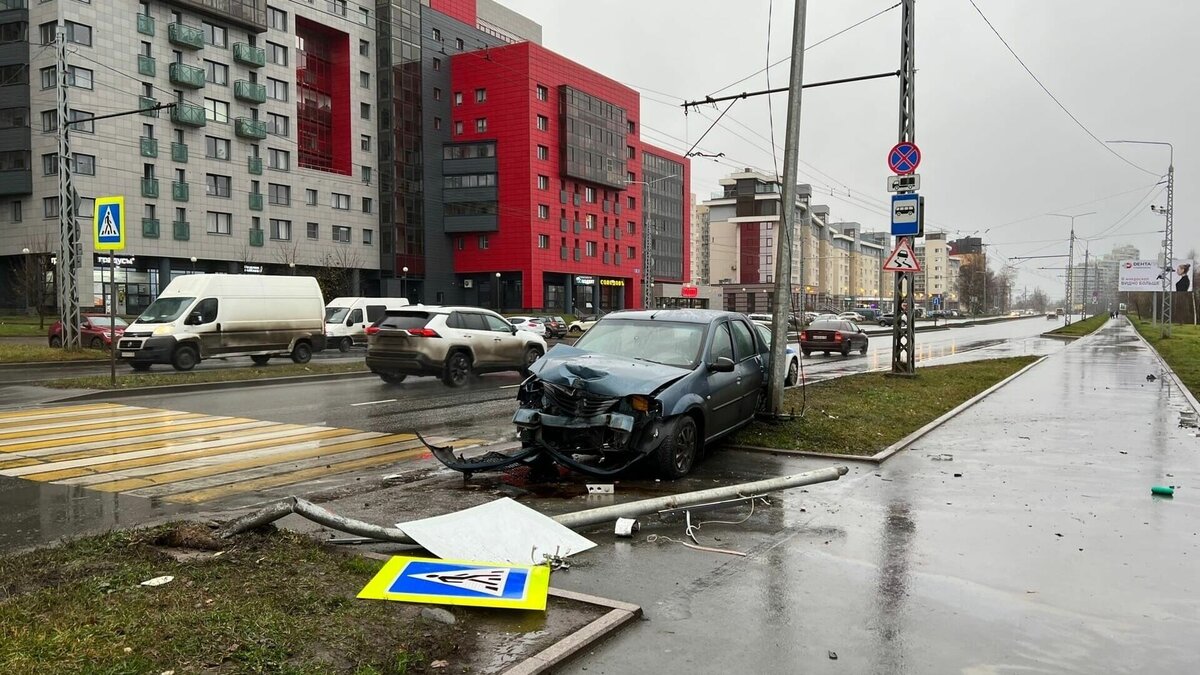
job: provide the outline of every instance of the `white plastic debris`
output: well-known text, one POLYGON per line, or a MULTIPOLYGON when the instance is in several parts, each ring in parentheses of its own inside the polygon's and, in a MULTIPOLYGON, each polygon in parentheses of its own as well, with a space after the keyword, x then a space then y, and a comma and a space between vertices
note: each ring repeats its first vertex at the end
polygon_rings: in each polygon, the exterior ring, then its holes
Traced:
POLYGON ((153 587, 161 586, 174 580, 174 576, 161 576, 141 582, 140 586, 153 587))
POLYGON ((588 494, 614 494, 615 486, 612 484, 587 484, 587 488, 588 494))
POLYGON ((640 524, 636 519, 630 518, 618 518, 615 527, 615 535, 619 537, 632 537, 634 533, 640 530, 640 524))

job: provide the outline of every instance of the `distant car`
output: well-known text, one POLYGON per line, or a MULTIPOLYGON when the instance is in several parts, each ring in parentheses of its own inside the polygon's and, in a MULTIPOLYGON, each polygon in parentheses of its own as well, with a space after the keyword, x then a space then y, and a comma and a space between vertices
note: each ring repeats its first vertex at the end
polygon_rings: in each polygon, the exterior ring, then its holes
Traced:
POLYGON ((543 336, 547 335, 547 329, 545 325, 539 317, 521 316, 508 318, 509 323, 519 330, 528 331, 543 336))
POLYGON ((956 310, 949 310, 947 314, 949 318, 962 318, 963 314, 959 310, 955 309, 956 310))
POLYGON ((1059 318, 1059 316, 1054 312, 1047 312, 1046 315, 1046 319, 1049 320, 1055 320, 1059 318))
POLYGON ((569 327, 562 317, 552 316, 541 316, 536 318, 541 319, 547 330, 547 337, 558 338, 565 336, 569 327))
POLYGON ((841 320, 840 316, 836 314, 830 313, 823 313, 816 316, 812 321, 836 321, 841 320))
POLYGON ((866 316, 856 311, 846 311, 838 315, 838 318, 842 320, 857 322, 862 322, 866 320, 866 316))
POLYGON ((939 310, 927 312, 926 317, 927 319, 936 320, 948 318, 946 312, 939 310))
POLYGON ((850 310, 862 316, 864 321, 869 322, 877 321, 879 316, 883 313, 881 309, 866 307, 857 307, 850 310))
POLYGON ((826 355, 836 351, 847 357, 855 348, 859 350, 860 354, 867 354, 869 339, 861 328, 852 322, 843 320, 832 320, 830 321, 817 321, 801 332, 800 339, 801 350, 806 357, 814 351, 823 351, 826 355))
POLYGON ((1019 317, 1023 314, 1018 310, 1014 310, 1010 312, 1008 316, 1011 317, 1019 317))
POLYGON ((806 311, 803 315, 805 323, 810 323, 815 320, 817 320, 820 315, 819 313, 810 311, 806 311))
POLYGON ((600 316, 582 316, 570 324, 567 331, 572 335, 580 335, 589 329, 599 320, 600 316))
POLYGON ((475 307, 416 307, 387 311, 384 316, 367 329, 368 343, 366 366, 388 384, 398 384, 410 375, 431 375, 440 377, 447 386, 460 387, 466 384, 472 374, 512 370, 527 376, 530 366, 545 354, 547 347, 544 338, 530 331, 522 331, 495 312, 475 307))
MULTIPOLYGON (((799 380, 800 356, 797 350, 789 344, 785 349, 786 363, 784 384, 786 387, 795 386, 799 380)), ((769 352, 772 338, 770 326, 758 321, 754 321, 755 328, 769 352)), ((768 358, 767 367, 767 376, 768 382, 771 371, 768 358)))
POLYGON ((880 314, 878 321, 879 326, 883 327, 892 326, 895 320, 894 314, 890 312, 880 314))
MULTIPOLYGON (((769 329, 774 319, 773 314, 756 313, 747 315, 752 321, 766 325, 769 329)), ((793 315, 788 318, 788 332, 797 332, 803 327, 801 317, 793 315)))
MULTIPOLYGON (((80 318, 80 344, 93 349, 100 349, 111 348, 114 331, 117 338, 121 337, 128 325, 122 318, 117 317, 114 324, 110 324, 110 317, 106 315, 92 314, 83 314, 80 318), (115 330, 110 330, 110 325, 115 325, 115 330)), ((61 321, 57 321, 49 328, 48 342, 50 347, 58 348, 63 346, 62 329, 61 321)))

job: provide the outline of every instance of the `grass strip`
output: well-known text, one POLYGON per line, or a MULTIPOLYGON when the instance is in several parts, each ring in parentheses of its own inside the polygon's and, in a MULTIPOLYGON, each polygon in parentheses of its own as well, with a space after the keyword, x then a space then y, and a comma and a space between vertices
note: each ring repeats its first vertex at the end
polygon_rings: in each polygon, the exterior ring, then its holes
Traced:
POLYGON ((463 660, 471 653, 478 627, 423 623, 418 605, 358 600, 354 598, 382 563, 338 553, 302 535, 284 532, 249 533, 227 540, 215 540, 205 525, 186 523, 133 531, 122 531, 76 540, 59 547, 0 558, 0 672, 13 675, 40 673, 187 673, 210 672, 399 674, 426 671, 434 660, 448 659, 447 672, 463 672, 463 660), (141 582, 160 576, 174 576, 173 581, 157 587, 141 587, 141 582))
POLYGON ((108 352, 103 350, 86 349, 72 350, 36 345, 0 343, 0 363, 28 363, 70 361, 86 361, 108 359, 108 352))
POLYGON ((1200 326, 1184 324, 1173 324, 1171 328, 1172 336, 1164 339, 1161 335, 1161 327, 1146 320, 1138 319, 1131 316, 1130 320, 1138 331, 1158 352, 1194 396, 1200 397, 1200 326))
POLYGON ((1099 329, 1110 319, 1107 313, 1106 313, 1096 315, 1050 331, 1049 334, 1054 335, 1081 337, 1088 335, 1099 329))
MULTIPOLYGON (((931 367, 919 368, 915 378, 890 377, 884 373, 869 373, 838 378, 807 386, 807 407, 802 418, 778 422, 757 421, 736 435, 735 444, 779 449, 862 456, 870 456, 884 449, 1036 360, 1032 355, 931 367)), ((799 413, 804 405, 804 391, 793 389, 786 393, 785 409, 799 413)))
POLYGON ((127 365, 119 364, 115 388, 111 383, 109 374, 57 379, 46 382, 43 386, 64 389, 96 389, 100 390, 123 389, 170 385, 243 381, 279 377, 367 372, 364 362, 324 364, 311 362, 307 364, 287 364, 179 372, 171 371, 139 373, 130 373, 127 365))

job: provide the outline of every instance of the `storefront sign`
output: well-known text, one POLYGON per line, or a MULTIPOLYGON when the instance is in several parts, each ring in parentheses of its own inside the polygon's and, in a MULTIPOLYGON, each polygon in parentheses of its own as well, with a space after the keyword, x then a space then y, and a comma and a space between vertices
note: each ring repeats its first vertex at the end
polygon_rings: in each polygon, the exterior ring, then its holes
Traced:
POLYGON ((622 279, 600 279, 600 286, 622 287, 625 285, 625 281, 622 279))
POLYGON ((133 256, 112 256, 98 253, 94 255, 95 265, 102 265, 106 266, 115 263, 116 266, 130 266, 134 265, 136 258, 133 256))
POLYGON ((249 274, 260 274, 264 271, 261 265, 253 265, 247 264, 243 266, 243 272, 249 274))
POLYGON ((688 298, 697 298, 699 295, 699 289, 697 285, 686 284, 681 287, 681 297, 688 298))
POLYGON ((576 275, 574 278, 576 285, 595 285, 595 278, 590 276, 580 276, 576 275))

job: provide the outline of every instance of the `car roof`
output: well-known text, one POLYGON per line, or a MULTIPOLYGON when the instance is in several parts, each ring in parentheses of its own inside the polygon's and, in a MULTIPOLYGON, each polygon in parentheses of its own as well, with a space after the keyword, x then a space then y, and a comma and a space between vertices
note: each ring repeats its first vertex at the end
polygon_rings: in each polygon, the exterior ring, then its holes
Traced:
POLYGON ((410 305, 408 306, 386 310, 386 314, 395 316, 413 312, 421 312, 435 314, 449 314, 456 311, 480 312, 494 315, 498 315, 495 311, 486 308, 469 306, 450 306, 428 305, 410 305))
POLYGON ((647 321, 652 320, 706 324, 722 318, 747 318, 743 314, 731 311, 703 309, 659 309, 655 310, 626 310, 607 314, 604 318, 647 321))

